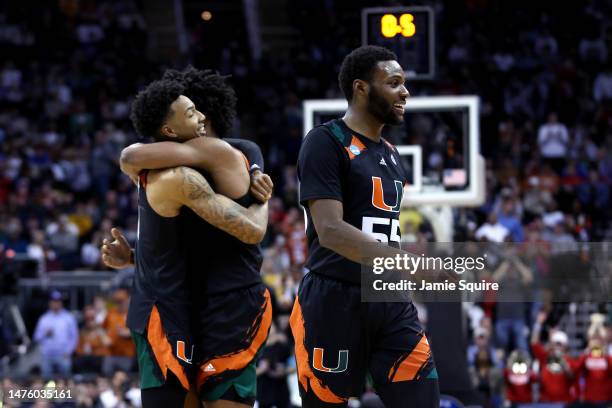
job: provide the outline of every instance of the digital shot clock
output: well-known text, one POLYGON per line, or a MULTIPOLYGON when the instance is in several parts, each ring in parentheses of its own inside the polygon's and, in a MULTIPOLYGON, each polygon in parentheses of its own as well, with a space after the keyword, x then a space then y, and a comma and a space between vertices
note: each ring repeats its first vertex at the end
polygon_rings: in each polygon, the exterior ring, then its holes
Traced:
POLYGON ((432 7, 417 6, 413 7, 369 8, 362 9, 362 45, 377 45, 385 47, 393 51, 397 54, 399 62, 405 70, 407 79, 433 79, 435 72, 435 44, 434 15, 432 7))

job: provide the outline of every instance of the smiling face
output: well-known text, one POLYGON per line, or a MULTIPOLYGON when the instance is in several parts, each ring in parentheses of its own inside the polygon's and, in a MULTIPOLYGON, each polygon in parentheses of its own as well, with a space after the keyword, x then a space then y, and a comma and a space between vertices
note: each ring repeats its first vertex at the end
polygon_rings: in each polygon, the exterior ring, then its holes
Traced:
POLYGON ((369 83, 369 89, 367 107, 368 112, 382 123, 390 125, 394 125, 401 124, 404 120, 405 106, 409 93, 405 86, 405 77, 403 69, 396 60, 378 62, 376 67, 373 72, 372 79, 369 83))
POLYGON ((195 106, 191 100, 184 95, 180 95, 170 106, 170 112, 162 127, 162 134, 170 138, 174 138, 180 141, 185 141, 197 137, 202 137, 206 135, 205 121, 206 117, 201 112, 197 111, 195 106))

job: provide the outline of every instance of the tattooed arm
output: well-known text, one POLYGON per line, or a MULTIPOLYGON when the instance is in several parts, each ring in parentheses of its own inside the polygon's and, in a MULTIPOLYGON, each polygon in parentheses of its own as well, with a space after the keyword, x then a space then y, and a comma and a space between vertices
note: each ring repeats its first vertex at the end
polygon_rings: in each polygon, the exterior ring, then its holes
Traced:
POLYGON ((147 187, 147 197, 152 208, 160 215, 170 217, 177 216, 182 205, 188 206, 203 219, 212 225, 248 244, 256 244, 262 240, 266 232, 268 213, 267 204, 254 204, 247 208, 242 207, 227 197, 215 193, 205 178, 199 172, 187 167, 181 166, 175 168, 150 172, 147 187))

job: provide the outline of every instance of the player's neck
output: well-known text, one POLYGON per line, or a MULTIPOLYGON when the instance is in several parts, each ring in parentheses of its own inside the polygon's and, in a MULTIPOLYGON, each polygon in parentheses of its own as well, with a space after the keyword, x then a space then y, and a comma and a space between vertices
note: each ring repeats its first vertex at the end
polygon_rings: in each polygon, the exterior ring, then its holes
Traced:
POLYGON ((211 123, 207 122, 206 129, 206 136, 208 137, 215 138, 219 139, 220 137, 216 132, 214 128, 211 123))
POLYGON ((367 111, 356 111, 353 107, 349 107, 342 119, 350 129, 377 143, 381 141, 381 135, 384 124, 382 124, 371 116, 367 111))

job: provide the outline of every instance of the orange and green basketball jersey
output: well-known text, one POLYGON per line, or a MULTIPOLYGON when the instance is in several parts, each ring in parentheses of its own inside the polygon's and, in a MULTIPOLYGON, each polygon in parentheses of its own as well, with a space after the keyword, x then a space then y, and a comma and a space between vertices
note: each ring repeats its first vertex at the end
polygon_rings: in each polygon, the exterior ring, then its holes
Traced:
POLYGON ((327 199, 342 201, 344 221, 373 236, 379 241, 395 246, 400 246, 400 230, 399 217, 404 185, 407 181, 407 174, 401 164, 399 155, 395 147, 383 139, 377 143, 353 131, 340 118, 315 127, 309 132, 303 141, 298 160, 298 175, 300 182, 300 203, 304 206, 307 219, 307 235, 309 246, 309 254, 306 267, 311 271, 345 281, 360 283, 361 266, 328 249, 321 246, 310 213, 308 200, 327 199))

